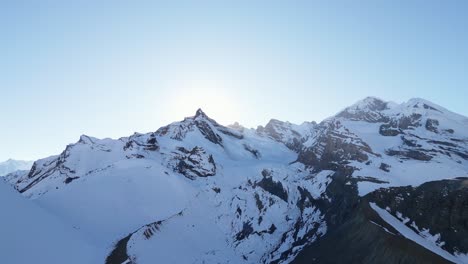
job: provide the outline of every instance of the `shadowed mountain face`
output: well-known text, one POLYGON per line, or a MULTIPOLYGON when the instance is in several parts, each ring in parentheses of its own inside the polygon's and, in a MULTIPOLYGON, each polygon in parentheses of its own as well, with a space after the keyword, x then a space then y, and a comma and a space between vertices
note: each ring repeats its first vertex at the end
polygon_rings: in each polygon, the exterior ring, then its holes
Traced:
POLYGON ((425 183, 417 187, 395 187, 376 190, 363 197, 356 204, 349 217, 344 220, 342 224, 314 243, 304 248, 292 263, 419 263, 466 263, 466 258, 458 257, 461 252, 466 252, 468 224, 468 178, 457 178, 459 179, 437 181, 425 183), (369 205, 373 203, 381 208, 385 208, 389 215, 408 229, 389 224, 379 214, 369 205), (424 238, 426 243, 416 243, 409 238, 417 237, 424 238), (435 247, 442 249, 435 253, 428 249, 435 247), (445 250, 443 256, 436 254, 445 250))
POLYGON ((220 125, 199 109, 196 114, 147 134, 137 134, 115 140, 82 136, 78 142, 70 145, 59 155, 36 161, 30 171, 10 176, 8 182, 24 195, 73 225, 97 244, 116 247, 107 251, 107 263, 227 263, 300 263, 466 263, 468 217, 466 180, 456 178, 468 175, 468 119, 422 99, 414 99, 402 104, 386 102, 376 98, 366 98, 320 123, 308 122, 298 125, 273 119, 264 127, 247 129, 238 124, 227 127, 220 125))

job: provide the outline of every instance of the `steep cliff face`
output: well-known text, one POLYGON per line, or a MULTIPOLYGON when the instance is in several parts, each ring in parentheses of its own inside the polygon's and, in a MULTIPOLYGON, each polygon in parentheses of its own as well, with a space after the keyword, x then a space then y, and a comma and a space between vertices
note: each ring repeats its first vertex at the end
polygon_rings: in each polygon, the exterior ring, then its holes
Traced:
POLYGON ((378 190, 369 194, 369 198, 378 206, 385 209, 392 215, 398 219, 415 232, 428 239, 431 239, 444 250, 454 255, 460 254, 462 252, 468 252, 468 178, 458 178, 458 179, 438 181, 425 183, 417 187, 396 187, 378 190))
POLYGON ((331 229, 328 234, 304 249, 292 263, 437 263, 466 263, 468 259, 466 254, 460 252, 466 252, 467 241, 466 237, 468 218, 466 214, 468 203, 468 178, 459 178, 458 179, 437 181, 425 183, 417 187, 397 187, 376 190, 361 198, 352 212, 336 229, 331 229))

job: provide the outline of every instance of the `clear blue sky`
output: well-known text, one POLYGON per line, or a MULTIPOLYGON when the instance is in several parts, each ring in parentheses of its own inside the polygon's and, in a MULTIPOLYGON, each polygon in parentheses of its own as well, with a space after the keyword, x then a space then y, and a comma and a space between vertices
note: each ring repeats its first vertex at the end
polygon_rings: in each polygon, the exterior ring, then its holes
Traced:
POLYGON ((314 120, 319 121, 362 98, 371 95, 398 102, 414 97, 424 98, 468 116, 468 1, 195 1, 17 1, 3 1, 0 5, 0 69, 1 107, 0 158, 35 159, 60 153, 67 143, 76 142, 81 134, 115 138, 133 133, 154 131, 161 126, 194 114, 199 106, 224 125, 236 121, 249 127, 255 127, 273 118, 299 123, 314 120))

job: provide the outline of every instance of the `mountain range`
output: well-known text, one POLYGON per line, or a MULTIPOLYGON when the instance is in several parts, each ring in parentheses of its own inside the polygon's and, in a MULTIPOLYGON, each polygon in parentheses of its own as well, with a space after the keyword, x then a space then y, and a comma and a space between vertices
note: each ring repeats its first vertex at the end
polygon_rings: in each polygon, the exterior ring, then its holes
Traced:
MULTIPOLYGON (((425 100, 417 98, 398 104, 372 97, 368 97, 320 122, 308 122, 298 125, 273 119, 264 126, 251 130, 238 124, 227 126, 219 124, 200 109, 192 116, 145 134, 138 133, 117 139, 99 139, 84 135, 75 143, 67 146, 61 154, 35 161, 31 169, 8 175, 0 190, 12 187, 17 193, 7 190, 2 207, 17 218, 30 219, 30 224, 12 221, 7 227, 12 230, 23 230, 23 224, 33 230, 50 217, 69 228, 58 229, 56 224, 41 224, 43 232, 47 232, 53 245, 74 241, 73 249, 90 259, 80 261, 112 264, 181 263, 468 263, 468 118, 425 100), (20 200, 21 205, 11 208, 10 201, 20 200)), ((2 235, 0 242, 18 246, 24 253, 37 248, 22 245, 22 240, 39 241, 43 236, 32 231, 19 236, 14 233, 2 235)), ((57 256, 68 256, 58 245, 43 250, 58 252, 57 256)), ((12 252, 9 263, 16 263, 12 252)), ((64 263, 52 259, 50 263, 64 263)))
POLYGON ((32 161, 26 161, 9 159, 7 161, 1 162, 0 163, 0 176, 4 176, 13 172, 20 170, 28 170, 32 167, 33 163, 32 161))

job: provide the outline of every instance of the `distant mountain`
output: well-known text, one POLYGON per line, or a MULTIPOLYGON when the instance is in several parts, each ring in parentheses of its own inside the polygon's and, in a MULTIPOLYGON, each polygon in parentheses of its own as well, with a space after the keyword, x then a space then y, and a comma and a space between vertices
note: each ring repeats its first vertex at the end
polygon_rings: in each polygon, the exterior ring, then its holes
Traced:
POLYGON ((74 226, 95 244, 108 248, 106 263, 368 263, 468 263, 468 183, 464 177, 468 177, 468 119, 433 103, 417 98, 399 105, 369 96, 320 123, 308 122, 298 125, 273 119, 267 124, 256 129, 247 129, 238 124, 226 127, 211 119, 200 109, 192 116, 145 134, 136 134, 118 139, 99 139, 84 135, 74 144, 69 145, 58 155, 36 161, 29 172, 20 172, 8 178, 15 189, 64 221, 74 226))
POLYGON ((9 159, 9 160, 2 162, 0 162, 0 176, 4 176, 12 172, 20 170, 27 170, 31 169, 33 162, 34 161, 26 161, 9 159))

